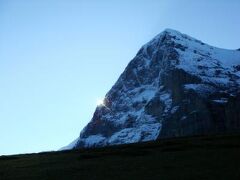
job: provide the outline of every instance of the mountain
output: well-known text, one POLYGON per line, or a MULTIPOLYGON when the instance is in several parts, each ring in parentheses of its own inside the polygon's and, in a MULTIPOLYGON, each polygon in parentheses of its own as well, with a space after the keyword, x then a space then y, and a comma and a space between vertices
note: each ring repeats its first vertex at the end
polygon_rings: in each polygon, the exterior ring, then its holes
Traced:
POLYGON ((96 147, 154 140, 161 138, 210 134, 233 132, 240 131, 240 51, 236 50, 228 50, 214 47, 206 44, 198 40, 174 30, 166 29, 141 48, 134 58, 128 65, 117 81, 111 89, 106 95, 103 104, 97 107, 92 119, 85 128, 81 131, 80 136, 77 140, 75 145, 70 148, 96 147))

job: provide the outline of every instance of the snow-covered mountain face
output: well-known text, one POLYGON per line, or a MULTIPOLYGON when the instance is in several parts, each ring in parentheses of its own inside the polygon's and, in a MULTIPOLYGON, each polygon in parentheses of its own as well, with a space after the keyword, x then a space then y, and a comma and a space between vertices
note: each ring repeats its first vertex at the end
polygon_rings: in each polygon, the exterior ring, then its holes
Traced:
POLYGON ((103 104, 97 107, 92 119, 89 123, 82 131, 74 147, 76 148, 89 147, 94 147, 154 140, 158 138, 216 133, 239 131, 240 125, 240 51, 236 50, 227 50, 213 47, 193 38, 189 36, 173 30, 167 29, 142 47, 139 51, 134 59, 130 62, 113 87, 106 95, 103 104))

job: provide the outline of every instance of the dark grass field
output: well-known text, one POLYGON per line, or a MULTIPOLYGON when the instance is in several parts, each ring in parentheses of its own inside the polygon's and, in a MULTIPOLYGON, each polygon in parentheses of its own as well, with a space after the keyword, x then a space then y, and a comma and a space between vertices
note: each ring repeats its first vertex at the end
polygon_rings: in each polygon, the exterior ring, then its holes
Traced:
POLYGON ((153 142, 108 147, 104 148, 67 151, 8 156, 0 156, 0 180, 70 180, 75 179, 79 180, 86 179, 101 179, 105 180, 107 179, 116 180, 114 179, 133 180, 144 179, 148 180, 152 179, 169 180, 221 180, 240 180, 240 134, 234 135, 224 135, 197 137, 179 138, 160 140, 153 142))

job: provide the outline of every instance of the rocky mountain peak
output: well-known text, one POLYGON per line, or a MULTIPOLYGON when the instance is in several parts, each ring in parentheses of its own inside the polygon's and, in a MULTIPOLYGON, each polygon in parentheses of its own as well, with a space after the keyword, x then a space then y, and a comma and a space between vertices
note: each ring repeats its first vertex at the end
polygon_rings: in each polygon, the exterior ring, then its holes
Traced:
POLYGON ((134 58, 128 65, 117 81, 105 97, 104 104, 97 107, 92 119, 89 123, 82 131, 74 148, 105 146, 109 145, 129 143, 154 140, 158 138, 180 136, 236 131, 240 129, 240 112, 237 110, 240 105, 240 94, 239 90, 240 84, 240 51, 222 49, 211 46, 189 36, 171 29, 167 29, 147 43, 143 45, 134 58))

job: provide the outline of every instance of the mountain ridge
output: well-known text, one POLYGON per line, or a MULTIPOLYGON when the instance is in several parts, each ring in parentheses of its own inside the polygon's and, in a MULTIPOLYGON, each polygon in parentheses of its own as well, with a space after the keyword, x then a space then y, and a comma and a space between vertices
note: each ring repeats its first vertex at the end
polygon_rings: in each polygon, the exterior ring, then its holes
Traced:
POLYGON ((104 98, 104 104, 97 107, 92 119, 88 124, 81 132, 76 144, 70 148, 95 147, 131 143, 154 140, 158 138, 182 136, 215 133, 226 131, 238 131, 240 128, 240 115, 237 110, 240 100, 239 90, 240 84, 240 52, 235 50, 227 50, 211 46, 189 36, 172 29, 166 29, 140 48, 136 55, 127 66, 114 85, 104 98))

